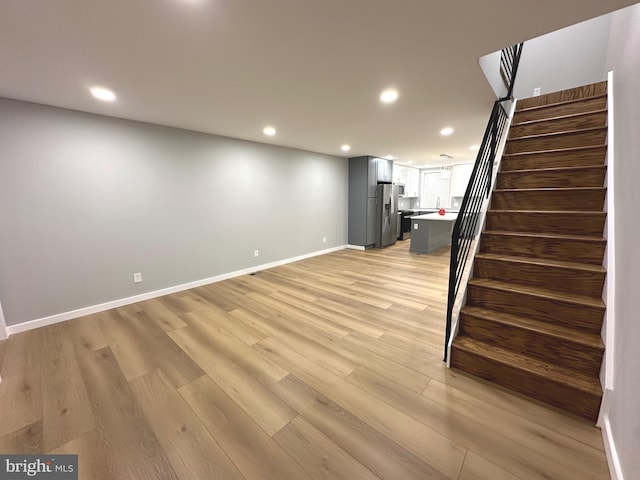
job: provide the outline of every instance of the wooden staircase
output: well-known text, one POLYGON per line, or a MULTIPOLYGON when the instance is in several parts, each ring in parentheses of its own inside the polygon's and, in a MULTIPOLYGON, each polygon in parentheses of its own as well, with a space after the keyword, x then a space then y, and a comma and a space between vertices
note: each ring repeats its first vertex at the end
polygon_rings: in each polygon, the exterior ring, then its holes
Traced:
POLYGON ((459 334, 452 344, 451 363, 454 367, 591 420, 597 419, 602 393, 599 376, 604 349, 600 335, 605 308, 602 298, 605 271, 602 265, 606 242, 603 236, 605 194, 607 114, 606 82, 595 84, 519 101, 509 134, 474 266, 473 275, 468 284, 466 303, 461 310, 459 334))

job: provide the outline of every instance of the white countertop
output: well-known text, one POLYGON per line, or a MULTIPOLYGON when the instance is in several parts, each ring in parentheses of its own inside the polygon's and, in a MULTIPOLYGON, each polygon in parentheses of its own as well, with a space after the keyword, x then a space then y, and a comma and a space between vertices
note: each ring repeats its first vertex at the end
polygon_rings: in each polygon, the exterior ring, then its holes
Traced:
POLYGON ((456 213, 445 213, 443 216, 436 212, 437 213, 431 213, 409 217, 413 220, 429 220, 450 221, 456 221, 458 214, 456 213))

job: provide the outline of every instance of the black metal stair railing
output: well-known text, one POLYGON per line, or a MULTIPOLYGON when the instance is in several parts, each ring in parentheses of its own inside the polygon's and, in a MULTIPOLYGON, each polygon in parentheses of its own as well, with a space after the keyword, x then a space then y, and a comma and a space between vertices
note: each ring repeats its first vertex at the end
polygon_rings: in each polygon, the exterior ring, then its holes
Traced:
POLYGON ((500 70, 506 75, 509 82, 507 95, 495 101, 474 166, 452 233, 446 323, 444 353, 444 361, 448 360, 448 347, 452 331, 453 311, 471 248, 476 234, 484 200, 489 197, 492 188, 493 168, 498 148, 506 127, 508 117, 502 104, 505 100, 511 100, 513 88, 522 50, 523 43, 502 50, 500 70))

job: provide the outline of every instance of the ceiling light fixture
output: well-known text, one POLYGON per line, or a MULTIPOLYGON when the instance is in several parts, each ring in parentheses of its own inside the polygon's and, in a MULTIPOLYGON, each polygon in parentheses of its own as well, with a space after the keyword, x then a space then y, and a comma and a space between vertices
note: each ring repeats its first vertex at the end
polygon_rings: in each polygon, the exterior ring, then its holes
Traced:
POLYGON ((350 145, 346 144, 344 144, 340 147, 343 152, 347 152, 351 149, 350 145))
POLYGON ((276 130, 275 128, 270 126, 266 126, 263 130, 263 133, 268 136, 273 136, 276 134, 276 130))
POLYGON ((398 97, 398 91, 392 88, 390 88, 383 91, 380 96, 380 101, 384 103, 392 103, 396 101, 398 97))
POLYGON ((480 147, 479 145, 471 145, 469 148, 469 150, 474 151, 478 151, 480 147))
POLYGON ((395 157, 391 155, 387 155, 386 157, 383 157, 387 160, 394 160, 395 158, 395 157))
POLYGON ((116 98, 115 94, 111 90, 101 87, 94 87, 90 88, 90 92, 96 99, 107 102, 113 102, 116 98))
POLYGON ((448 136, 452 134, 454 131, 455 130, 451 127, 446 127, 440 130, 440 134, 444 136, 448 136))
POLYGON ((442 179, 447 179, 451 177, 452 167, 452 163, 453 157, 447 154, 442 153, 444 154, 440 154, 441 164, 440 173, 442 179))

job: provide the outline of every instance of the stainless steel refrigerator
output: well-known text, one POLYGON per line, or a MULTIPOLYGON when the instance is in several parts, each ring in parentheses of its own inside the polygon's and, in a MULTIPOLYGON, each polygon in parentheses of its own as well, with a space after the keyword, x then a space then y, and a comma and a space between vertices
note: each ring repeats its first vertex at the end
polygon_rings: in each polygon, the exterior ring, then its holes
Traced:
POLYGON ((378 184, 376 191, 376 234, 375 247, 379 248, 388 246, 396 243, 397 235, 397 218, 398 192, 397 185, 387 184, 378 184))

